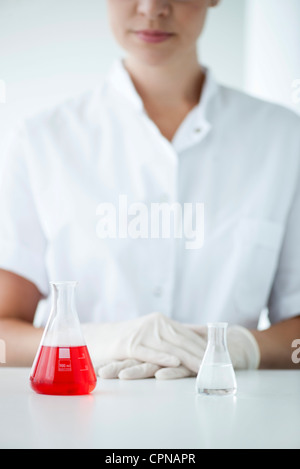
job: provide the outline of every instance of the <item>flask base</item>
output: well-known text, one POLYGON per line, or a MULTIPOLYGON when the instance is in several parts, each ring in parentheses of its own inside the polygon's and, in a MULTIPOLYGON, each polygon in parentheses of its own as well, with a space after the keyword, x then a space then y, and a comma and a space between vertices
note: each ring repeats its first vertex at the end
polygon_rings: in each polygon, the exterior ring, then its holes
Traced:
POLYGON ((199 388, 201 389, 197 389, 197 393, 203 395, 226 396, 233 395, 237 394, 236 393, 236 388, 217 389, 199 388))

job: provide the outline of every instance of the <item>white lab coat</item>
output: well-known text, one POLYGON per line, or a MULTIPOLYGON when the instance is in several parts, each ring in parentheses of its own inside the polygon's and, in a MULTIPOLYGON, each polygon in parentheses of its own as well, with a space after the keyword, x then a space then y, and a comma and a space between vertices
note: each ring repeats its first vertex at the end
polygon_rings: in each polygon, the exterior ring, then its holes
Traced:
POLYGON ((98 88, 29 119, 21 125, 13 138, 8 152, 0 189, 0 267, 14 272, 32 281, 48 299, 39 305, 37 322, 45 324, 49 313, 49 281, 78 280, 77 309, 82 322, 119 321, 158 311, 179 321, 202 324, 220 320, 255 328, 261 310, 268 306, 272 323, 300 313, 300 119, 292 112, 217 84, 207 69, 204 90, 199 104, 185 119, 171 143, 164 138, 145 112, 142 102, 121 62, 116 62, 106 80, 98 88), (171 234, 169 238, 101 237, 99 204, 108 203, 118 208, 121 195, 127 197, 128 204, 141 203, 148 207, 155 203, 204 204, 204 245, 200 248, 187 250, 184 237, 178 238, 171 234))

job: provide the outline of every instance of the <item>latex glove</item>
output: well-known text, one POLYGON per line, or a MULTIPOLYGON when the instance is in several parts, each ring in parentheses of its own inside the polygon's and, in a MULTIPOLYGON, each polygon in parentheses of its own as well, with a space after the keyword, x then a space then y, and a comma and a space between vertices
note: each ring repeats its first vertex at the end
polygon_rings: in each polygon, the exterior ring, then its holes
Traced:
MULTIPOLYGON (((254 336, 249 330, 242 326, 234 325, 227 328, 227 341, 228 349, 234 369, 258 369, 260 362, 260 349, 254 336)), ((203 326, 185 325, 194 331, 200 334, 202 338, 207 337, 207 328, 203 326)))
POLYGON ((235 325, 228 328, 227 335, 227 341, 229 353, 230 354, 233 366, 236 369, 258 369, 260 364, 260 350, 257 342, 253 334, 249 330, 241 326, 235 325))
POLYGON ((83 324, 82 328, 95 369, 99 368, 102 363, 106 363, 125 360, 129 358, 137 360, 141 362, 164 367, 178 367, 182 365, 193 372, 197 373, 205 346, 205 342, 201 336, 195 332, 181 324, 164 316, 160 313, 152 313, 152 314, 128 321, 116 323, 96 324, 83 324))
POLYGON ((117 378, 126 380, 151 378, 164 379, 178 379, 186 377, 197 376, 194 372, 181 365, 180 366, 171 368, 163 367, 149 363, 143 363, 137 360, 127 359, 129 360, 117 361, 101 366, 98 370, 98 374, 100 378, 109 379, 113 379, 117 378))
MULTIPOLYGON (((111 363, 99 368, 98 373, 101 378, 140 379, 155 377, 157 379, 178 379, 186 377, 196 376, 197 373, 181 365, 177 367, 161 367, 149 363, 145 363, 135 360, 126 360, 111 363)), ((227 332, 227 343, 232 362, 235 369, 254 369, 258 368, 260 360, 260 353, 258 345, 252 333, 247 329, 241 326, 230 326, 227 332)), ((206 347, 207 339, 207 328, 204 326, 198 326, 187 324, 184 326, 196 332, 200 335, 203 340, 202 345, 202 350, 198 352, 200 360, 199 366, 206 347)))
POLYGON ((98 370, 98 374, 100 378, 109 379, 113 379, 117 378, 124 379, 140 379, 151 378, 156 374, 154 373, 162 367, 151 363, 144 363, 138 360, 130 359, 119 361, 114 361, 110 363, 100 367, 98 370))
POLYGON ((196 377, 207 345, 207 328, 204 326, 195 326, 188 324, 180 324, 181 327, 193 330, 202 338, 197 353, 199 361, 197 369, 193 371, 182 365, 175 367, 162 367, 151 363, 147 363, 136 360, 131 360, 115 361, 103 364, 99 367, 98 372, 99 377, 106 379, 136 379, 155 378, 159 380, 180 379, 187 377, 196 377))

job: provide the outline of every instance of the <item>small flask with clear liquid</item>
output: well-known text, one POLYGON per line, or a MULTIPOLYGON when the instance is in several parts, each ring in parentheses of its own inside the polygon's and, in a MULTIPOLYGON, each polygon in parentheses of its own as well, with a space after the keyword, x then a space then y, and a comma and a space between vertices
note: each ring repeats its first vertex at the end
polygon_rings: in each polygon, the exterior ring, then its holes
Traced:
POLYGON ((213 395, 231 395, 235 394, 237 388, 235 374, 228 350, 227 345, 227 323, 208 323, 208 341, 204 356, 201 363, 196 382, 196 391, 198 394, 213 395))
POLYGON ((96 386, 97 380, 90 356, 81 331, 81 328, 75 305, 75 288, 78 282, 51 282, 52 292, 52 306, 49 319, 47 324, 37 353, 32 368, 30 378, 30 383, 33 390, 40 394, 57 395, 81 395, 90 393, 96 386))

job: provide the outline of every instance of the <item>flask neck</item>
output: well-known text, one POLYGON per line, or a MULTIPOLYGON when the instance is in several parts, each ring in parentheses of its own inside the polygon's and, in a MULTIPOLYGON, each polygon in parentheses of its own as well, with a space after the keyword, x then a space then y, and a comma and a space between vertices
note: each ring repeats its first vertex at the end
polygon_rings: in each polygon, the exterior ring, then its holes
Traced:
POLYGON ((71 316, 76 314, 75 297, 75 289, 78 282, 57 282, 55 283, 51 283, 53 295, 53 309, 56 316, 60 316, 60 318, 64 317, 69 320, 71 316))
POLYGON ((231 362, 227 346, 226 334, 227 332, 227 323, 208 323, 208 341, 206 350, 203 359, 203 363, 208 364, 230 364, 231 362))
POLYGON ((227 350, 227 324, 226 322, 222 322, 220 323, 209 323, 208 326, 208 347, 213 348, 221 353, 222 351, 226 352, 227 350))
POLYGON ((211 345, 218 347, 227 348, 227 342, 226 338, 227 330, 227 323, 209 323, 208 326, 208 344, 211 345))
POLYGON ((80 346, 85 345, 84 339, 82 335, 79 319, 77 313, 75 301, 75 289, 77 285, 77 282, 51 282, 52 292, 52 309, 44 334, 44 345, 53 346, 80 346))

